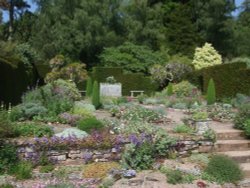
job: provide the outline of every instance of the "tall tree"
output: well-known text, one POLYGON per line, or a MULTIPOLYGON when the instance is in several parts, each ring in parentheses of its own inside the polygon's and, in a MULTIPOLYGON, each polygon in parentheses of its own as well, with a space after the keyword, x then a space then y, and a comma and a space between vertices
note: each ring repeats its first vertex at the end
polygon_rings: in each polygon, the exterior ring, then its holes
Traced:
POLYGON ((168 44, 170 51, 171 54, 177 54, 177 53, 185 55, 191 57, 193 56, 194 50, 199 40, 199 34, 196 30, 195 25, 192 21, 191 7, 190 7, 188 3, 173 3, 169 2, 171 3, 165 4, 165 16, 164 23, 167 29, 166 36, 167 36, 168 44))
POLYGON ((35 27, 37 28, 36 35, 33 37, 32 42, 36 49, 40 50, 44 59, 50 59, 57 54, 63 54, 73 59, 80 59, 88 65, 97 61, 97 55, 102 51, 103 47, 108 47, 114 45, 120 44, 122 39, 121 38, 118 23, 119 25, 119 13, 118 15, 119 0, 114 1, 106 0, 102 1, 96 0, 89 1, 71 0, 57 0, 49 1, 43 0, 39 7, 40 13, 35 27))
POLYGON ((235 27, 233 18, 232 13, 235 9, 235 4, 234 0, 210 0, 204 1, 190 0, 193 16, 193 21, 195 22, 197 30, 201 35, 202 43, 207 42, 211 42, 218 51, 224 56, 230 55, 234 50, 234 27, 235 27))
POLYGON ((19 15, 22 15, 24 11, 24 9, 26 9, 30 7, 27 2, 26 2, 23 0, 0 0, 0 9, 8 11, 9 15, 9 28, 8 39, 10 40, 12 39, 13 31, 14 19, 15 13, 19 13, 19 15))
POLYGON ((250 39, 250 0, 245 0, 240 7, 241 8, 241 12, 238 17, 237 21, 236 34, 236 38, 235 43, 237 47, 237 49, 235 55, 240 56, 246 56, 250 57, 250 45, 249 47, 250 39))

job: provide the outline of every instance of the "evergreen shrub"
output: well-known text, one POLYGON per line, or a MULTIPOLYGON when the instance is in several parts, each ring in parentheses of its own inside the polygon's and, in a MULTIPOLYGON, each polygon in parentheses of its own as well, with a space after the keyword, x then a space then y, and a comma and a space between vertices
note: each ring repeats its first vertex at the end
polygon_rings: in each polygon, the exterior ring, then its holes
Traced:
POLYGON ((208 87, 207 90, 207 96, 206 94, 207 104, 209 105, 214 104, 216 101, 216 94, 215 85, 213 80, 212 77, 209 81, 208 87))

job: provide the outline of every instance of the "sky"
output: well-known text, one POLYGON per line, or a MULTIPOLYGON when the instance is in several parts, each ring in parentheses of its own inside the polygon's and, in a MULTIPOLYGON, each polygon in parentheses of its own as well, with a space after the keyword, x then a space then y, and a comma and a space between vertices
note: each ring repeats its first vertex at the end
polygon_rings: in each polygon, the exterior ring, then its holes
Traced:
MULTIPOLYGON (((32 0, 27 0, 28 4, 31 6, 30 11, 34 12, 36 10, 37 6, 33 3, 32 4, 32 0)), ((6 22, 8 19, 8 13, 9 12, 5 11, 4 10, 3 17, 4 22, 6 22)), ((235 0, 236 4, 237 7, 241 5, 244 0, 235 0)), ((239 9, 238 9, 232 13, 234 15, 232 16, 237 16, 239 13, 239 9)))

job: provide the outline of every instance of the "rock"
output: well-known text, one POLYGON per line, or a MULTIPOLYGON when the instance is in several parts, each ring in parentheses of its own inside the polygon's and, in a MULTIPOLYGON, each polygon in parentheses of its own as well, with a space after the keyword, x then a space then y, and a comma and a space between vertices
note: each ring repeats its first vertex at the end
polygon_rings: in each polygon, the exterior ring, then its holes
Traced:
POLYGON ((45 173, 35 172, 37 173, 33 173, 33 177, 40 179, 48 179, 52 177, 54 175, 51 173, 45 173))
POLYGON ((127 178, 131 178, 136 176, 136 171, 134 170, 124 170, 123 173, 123 177, 127 178))
POLYGON ((165 182, 166 180, 166 176, 158 172, 154 172, 152 173, 151 173, 147 175, 146 176, 145 180, 148 181, 157 182, 161 182, 159 181, 165 182))
POLYGON ((62 155, 58 155, 50 156, 49 158, 56 161, 65 161, 67 159, 66 154, 62 155))
POLYGON ((72 128, 67 128, 69 129, 65 129, 63 132, 55 134, 56 137, 64 137, 62 138, 74 137, 74 136, 79 139, 82 139, 88 136, 88 134, 84 131, 78 130, 80 129, 72 128))

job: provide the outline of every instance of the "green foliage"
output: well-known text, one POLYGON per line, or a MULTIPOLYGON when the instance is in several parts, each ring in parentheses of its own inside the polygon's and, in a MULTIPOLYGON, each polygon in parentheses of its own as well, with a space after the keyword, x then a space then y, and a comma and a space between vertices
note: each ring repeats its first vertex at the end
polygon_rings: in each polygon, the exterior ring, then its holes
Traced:
POLYGON ((243 124, 245 134, 249 139, 250 135, 250 118, 248 118, 248 120, 247 118, 243 124))
POLYGON ((154 151, 154 155, 157 156, 166 156, 168 155, 170 151, 170 147, 174 145, 176 142, 176 140, 168 135, 167 133, 160 129, 158 129, 155 134, 156 136, 156 138, 153 144, 154 151))
POLYGON ((167 178, 167 182, 171 184, 179 184, 186 183, 190 184, 191 183, 198 178, 196 177, 195 176, 191 174, 187 174, 183 173, 182 172, 178 170, 174 170, 166 167, 161 167, 160 170, 163 174, 165 174, 167 178))
POLYGON ((92 80, 90 76, 87 80, 86 92, 86 96, 89 97, 91 96, 93 88, 92 83, 93 85, 92 80))
POLYGON ((7 103, 11 102, 12 104, 16 104, 21 101, 20 100, 20 99, 23 94, 27 89, 28 86, 34 85, 36 79, 37 79, 34 73, 33 72, 33 68, 32 70, 27 72, 27 68, 25 67, 24 63, 21 62, 21 60, 15 59, 2 59, 0 56, 0 73, 1 77, 0 82, 0 89, 1 93, 0 97, 0 101, 5 101, 3 102, 7 103), (15 87, 12 86, 15 85, 15 87))
POLYGON ((228 120, 230 121, 234 119, 235 115, 235 113, 231 105, 229 104, 215 103, 215 104, 208 106, 207 105, 207 110, 209 118, 210 118, 217 121, 228 121, 228 120))
POLYGON ((245 63, 233 63, 231 64, 226 64, 218 65, 204 69, 201 70, 196 72, 189 76, 189 80, 192 84, 193 83, 199 87, 202 91, 206 91, 210 78, 213 78, 214 82, 216 86, 216 97, 220 99, 220 98, 233 97, 238 93, 243 93, 241 94, 249 95, 250 93, 250 79, 248 79, 250 76, 250 69, 247 69, 245 63))
POLYGON ((214 178, 215 178, 216 182, 223 183, 234 183, 242 179, 243 175, 241 170, 240 169, 238 164, 234 161, 228 157, 221 155, 216 155, 212 157, 208 164, 208 165, 205 170, 206 173, 214 178))
POLYGON ((37 63, 39 59, 38 55, 34 49, 29 45, 31 44, 25 43, 21 43, 23 44, 18 44, 15 49, 15 51, 20 58, 21 60, 27 68, 27 71, 31 71, 29 70, 32 69, 33 65, 31 65, 37 63))
POLYGON ((163 118, 162 114, 161 114, 154 110, 149 109, 139 106, 130 106, 132 107, 127 107, 122 114, 121 118, 128 121, 137 121, 152 122, 161 120, 163 118))
MULTIPOLYGON (((45 80, 47 83, 52 82, 58 79, 70 80, 77 84, 78 83, 83 82, 87 77, 87 72, 85 69, 85 64, 76 62, 74 62, 62 67, 57 67, 53 68, 51 72, 47 74, 45 80)), ((52 65, 55 66, 57 65, 52 65)), ((60 66, 59 64, 58 66, 60 66)))
POLYGON ((148 68, 157 63, 160 64, 164 63, 166 61, 166 57, 162 54, 155 52, 154 52, 149 48, 147 46, 143 46, 137 45, 127 42, 122 45, 117 47, 106 48, 100 56, 100 59, 103 65, 107 67, 123 67, 123 68, 126 72, 133 73, 139 73, 148 74, 149 70, 150 69, 148 68))
POLYGON ((4 143, 3 144, 1 140, 0 153, 0 174, 2 174, 11 171, 11 169, 15 166, 18 161, 17 152, 17 147, 11 144, 4 143))
POLYGON ((203 133, 203 137, 207 139, 212 140, 214 142, 216 142, 216 134, 214 130, 213 129, 209 129, 207 130, 203 133))
POLYGON ((239 129, 244 129, 244 124, 246 120, 250 117, 250 104, 246 104, 244 105, 243 105, 240 107, 238 112, 235 117, 234 122, 234 126, 239 129))
POLYGON ((167 43, 169 48, 170 54, 176 54, 178 53, 191 57, 194 52, 194 50, 197 45, 199 37, 199 33, 197 31, 195 24, 196 23, 191 20, 192 16, 194 16, 190 13, 193 12, 194 7, 190 6, 190 3, 176 3, 173 1, 169 1, 164 3, 164 8, 163 8, 165 12, 164 17, 164 22, 166 25, 166 33, 167 43))
POLYGON ((41 166, 39 170, 40 173, 48 173, 54 170, 55 167, 51 164, 43 166, 41 166))
POLYGON ((173 93, 178 97, 194 97, 200 94, 200 92, 197 87, 191 84, 191 83, 187 81, 183 81, 181 82, 173 85, 173 93))
POLYGON ((136 147, 136 146, 132 144, 126 145, 126 147, 122 157, 122 165, 126 168, 130 168, 140 170, 144 170, 151 169, 153 164, 153 146, 149 143, 146 142, 141 145, 136 147))
POLYGON ((6 138, 14 136, 13 125, 10 121, 8 117, 8 112, 4 110, 0 110, 0 139, 2 138, 6 138))
POLYGON ((85 131, 89 133, 93 130, 96 130, 104 128, 104 126, 102 122, 98 120, 94 117, 89 117, 91 118, 88 118, 81 120, 77 123, 77 126, 80 130, 85 131))
POLYGON ((15 107, 13 111, 10 115, 10 120, 15 120, 34 119, 47 121, 48 120, 58 120, 57 115, 63 112, 69 111, 73 106, 73 101, 78 100, 81 98, 80 94, 75 84, 70 82, 66 81, 60 79, 39 88, 26 92, 22 99, 22 104, 15 107))
POLYGON ((173 95, 173 86, 172 82, 170 82, 167 87, 167 95, 169 96, 173 95))
POLYGON ((203 120, 207 120, 208 119, 208 115, 207 112, 194 112, 196 113, 192 114, 192 119, 196 121, 203 120))
POLYGON ((209 105, 214 104, 216 101, 216 94, 215 85, 213 80, 212 77, 209 81, 207 91, 206 97, 208 106, 209 105))
POLYGON ((171 184, 177 184, 182 183, 183 179, 182 173, 180 171, 176 170, 172 170, 170 174, 169 172, 167 175, 167 182, 171 184))
POLYGON ((97 110, 101 105, 100 100, 100 96, 99 85, 97 81, 95 81, 93 87, 92 99, 92 103, 95 107, 97 110))
POLYGON ((211 44, 207 43, 206 42, 202 48, 196 48, 195 54, 194 55, 194 59, 192 63, 197 70, 211 66, 218 65, 218 64, 222 64, 222 58, 217 51, 213 48, 211 44))
POLYGON ((1 185, 1 188, 14 188, 14 186, 10 184, 5 184, 1 185))
POLYGON ((174 132, 179 133, 188 133, 189 134, 193 132, 193 130, 188 126, 184 124, 180 124, 176 126, 173 128, 173 130, 174 132))
POLYGON ((247 103, 250 103, 250 97, 243 94, 237 93, 235 99, 234 97, 231 101, 231 103, 234 107, 238 107, 237 108, 247 103))
POLYGON ((30 179, 32 176, 32 164, 28 162, 20 162, 20 164, 19 162, 15 168, 14 166, 14 171, 13 171, 17 179, 20 180, 30 179))
POLYGON ((53 135, 53 131, 52 128, 46 125, 31 123, 19 123, 15 125, 15 130, 16 134, 20 136, 31 137, 40 137, 47 136, 49 137, 53 135))

